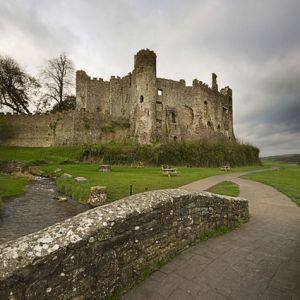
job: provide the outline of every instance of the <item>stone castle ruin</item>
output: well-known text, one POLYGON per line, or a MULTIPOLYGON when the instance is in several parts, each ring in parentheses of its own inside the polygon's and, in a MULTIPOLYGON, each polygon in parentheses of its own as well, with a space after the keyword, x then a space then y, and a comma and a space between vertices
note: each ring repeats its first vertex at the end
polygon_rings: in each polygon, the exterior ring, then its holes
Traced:
POLYGON ((176 81, 157 77, 156 68, 156 55, 153 51, 146 49, 138 52, 134 57, 134 68, 132 72, 122 78, 113 76, 107 81, 95 78, 91 78, 82 70, 76 72, 76 110, 59 113, 51 113, 39 115, 0 115, 0 129, 3 133, 0 137, 0 144, 23 146, 39 146, 70 145, 88 143, 92 144, 112 142, 121 142, 130 141, 142 144, 157 143, 175 143, 181 141, 212 139, 234 139, 232 115, 232 91, 228 86, 218 91, 217 76, 212 73, 212 83, 211 87, 195 79, 191 87, 186 85, 184 80, 176 81))

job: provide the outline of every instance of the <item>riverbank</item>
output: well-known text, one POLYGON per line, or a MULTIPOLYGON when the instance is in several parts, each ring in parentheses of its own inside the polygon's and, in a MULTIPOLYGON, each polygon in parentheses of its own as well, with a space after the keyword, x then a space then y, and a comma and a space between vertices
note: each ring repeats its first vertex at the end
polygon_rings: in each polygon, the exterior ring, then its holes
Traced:
POLYGON ((0 173, 0 199, 6 197, 17 195, 23 193, 25 190, 25 188, 29 181, 29 177, 23 176, 17 176, 5 174, 5 175, 0 173))
POLYGON ((19 237, 39 230, 76 215, 89 209, 88 206, 80 204, 68 197, 63 197, 66 199, 63 202, 58 200, 62 195, 57 192, 54 181, 48 178, 35 177, 28 185, 25 192, 17 196, 11 196, 3 201, 3 204, 0 209, 0 244, 19 237))

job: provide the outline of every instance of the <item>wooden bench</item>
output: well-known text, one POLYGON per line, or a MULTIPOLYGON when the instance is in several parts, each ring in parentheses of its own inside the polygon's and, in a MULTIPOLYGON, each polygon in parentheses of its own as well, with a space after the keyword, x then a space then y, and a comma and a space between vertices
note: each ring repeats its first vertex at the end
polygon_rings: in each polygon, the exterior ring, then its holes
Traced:
POLYGON ((100 165, 99 167, 99 171, 102 172, 110 172, 111 170, 111 165, 100 165))
POLYGON ((173 168, 168 165, 162 165, 162 175, 167 176, 176 176, 180 174, 179 171, 178 171, 174 168, 173 168))
POLYGON ((219 170, 224 171, 230 171, 231 169, 231 167, 226 165, 219 168, 221 169, 219 170))

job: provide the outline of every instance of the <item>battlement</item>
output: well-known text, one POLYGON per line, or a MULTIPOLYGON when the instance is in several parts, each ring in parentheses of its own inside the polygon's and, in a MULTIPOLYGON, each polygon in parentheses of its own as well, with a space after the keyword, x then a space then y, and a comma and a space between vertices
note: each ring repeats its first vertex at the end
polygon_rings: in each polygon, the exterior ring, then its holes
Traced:
POLYGON ((131 134, 138 143, 164 142, 168 143, 183 140, 189 140, 216 135, 234 139, 232 120, 232 110, 227 108, 232 107, 232 90, 228 87, 222 88, 219 92, 216 73, 212 73, 212 79, 211 86, 195 78, 191 86, 187 86, 184 79, 177 80, 158 78, 156 74, 156 53, 149 49, 143 49, 134 54, 134 70, 123 77, 117 76, 111 76, 108 82, 100 78, 91 78, 82 70, 77 71, 76 93, 77 109, 107 115, 113 118, 121 117, 130 119, 131 134))
POLYGON ((134 69, 139 69, 140 67, 147 66, 152 66, 155 70, 156 68, 156 55, 154 51, 147 49, 141 49, 134 57, 134 69))

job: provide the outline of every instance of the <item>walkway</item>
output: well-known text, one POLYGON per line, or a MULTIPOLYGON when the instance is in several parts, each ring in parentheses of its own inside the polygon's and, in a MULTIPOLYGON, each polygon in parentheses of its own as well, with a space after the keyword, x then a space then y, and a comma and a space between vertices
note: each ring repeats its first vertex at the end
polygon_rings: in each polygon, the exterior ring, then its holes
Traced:
POLYGON ((246 173, 239 173, 211 177, 189 184, 183 187, 192 190, 203 190, 219 182, 226 180, 235 181, 240 187, 240 196, 249 200, 251 219, 247 224, 242 225, 241 229, 228 233, 217 238, 202 242, 184 251, 169 263, 154 273, 137 287, 126 294, 124 299, 133 300, 153 299, 157 300, 164 299, 180 300, 191 299, 228 299, 232 300, 275 299, 300 299, 300 208, 287 197, 273 188, 259 183, 238 178, 246 173))

